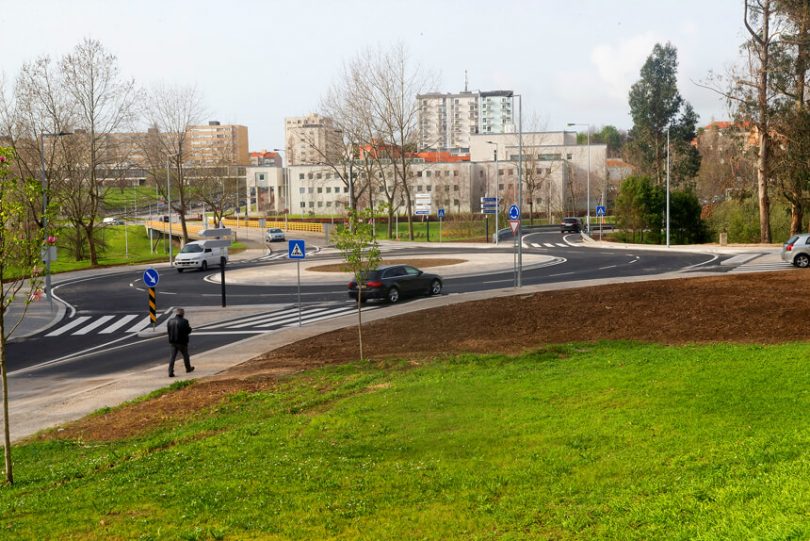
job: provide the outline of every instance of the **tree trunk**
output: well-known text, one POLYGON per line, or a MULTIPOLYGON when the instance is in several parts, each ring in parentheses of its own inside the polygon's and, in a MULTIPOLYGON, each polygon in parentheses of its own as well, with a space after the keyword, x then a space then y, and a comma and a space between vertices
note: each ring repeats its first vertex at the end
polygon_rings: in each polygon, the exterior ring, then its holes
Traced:
POLYGON ((760 130, 759 137, 759 155, 757 163, 757 181, 759 206, 760 240, 761 243, 771 243, 771 233, 769 216, 770 210, 770 204, 768 192, 767 171, 769 146, 768 144, 769 136, 764 130, 760 130))
MULTIPOLYGON (((4 316, 5 309, 0 312, 0 378, 2 382, 3 415, 4 449, 5 482, 10 485, 13 484, 13 473, 11 452, 8 385, 6 357, 6 346, 4 316)), ((0 299, 5 305, 5 296, 0 294, 0 299)))
POLYGON ((363 348, 362 331, 362 290, 360 286, 361 283, 359 279, 357 282, 358 290, 358 301, 357 299, 358 307, 358 336, 359 344, 360 360, 362 361, 364 358, 363 348))

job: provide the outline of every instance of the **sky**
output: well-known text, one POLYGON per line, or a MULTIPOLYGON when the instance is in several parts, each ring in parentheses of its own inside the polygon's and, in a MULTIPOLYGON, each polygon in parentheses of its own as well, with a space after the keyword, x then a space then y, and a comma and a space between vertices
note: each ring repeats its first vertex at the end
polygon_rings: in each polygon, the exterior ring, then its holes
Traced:
POLYGON ((456 92, 464 89, 466 70, 470 90, 512 90, 522 96, 524 129, 561 130, 569 123, 632 128, 627 96, 654 44, 670 42, 679 50, 679 90, 700 116, 699 125, 730 116, 720 96, 695 84, 706 80, 711 71, 721 72, 740 60, 739 46, 744 39, 742 0, 364 0, 189 0, 0 0, 0 73, 10 84, 24 63, 44 55, 60 58, 86 37, 96 39, 117 56, 122 73, 146 89, 161 84, 196 87, 202 96, 207 120, 247 125, 251 151, 283 147, 283 118, 319 111, 322 98, 347 62, 364 50, 403 43, 415 65, 436 77, 435 91, 456 92))

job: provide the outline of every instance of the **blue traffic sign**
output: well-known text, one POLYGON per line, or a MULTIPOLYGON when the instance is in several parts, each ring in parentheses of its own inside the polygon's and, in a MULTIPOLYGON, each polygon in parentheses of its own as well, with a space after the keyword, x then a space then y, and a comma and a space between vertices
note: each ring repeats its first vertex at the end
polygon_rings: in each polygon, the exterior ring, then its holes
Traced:
POLYGON ((438 211, 438 218, 443 219, 445 216, 445 209, 443 208, 439 208, 438 211))
POLYGON ((600 205, 596 207, 596 215, 599 216, 605 216, 606 214, 606 207, 602 205, 600 205))
POLYGON ((143 280, 145 285, 150 288, 156 287, 159 281, 159 272, 151 268, 144 271, 143 276, 143 280))
POLYGON ((305 259, 305 240, 288 240, 288 259, 305 259))
POLYGON ((512 204, 509 209, 509 213, 508 215, 510 220, 519 220, 520 218, 520 211, 519 207, 515 204, 512 204))

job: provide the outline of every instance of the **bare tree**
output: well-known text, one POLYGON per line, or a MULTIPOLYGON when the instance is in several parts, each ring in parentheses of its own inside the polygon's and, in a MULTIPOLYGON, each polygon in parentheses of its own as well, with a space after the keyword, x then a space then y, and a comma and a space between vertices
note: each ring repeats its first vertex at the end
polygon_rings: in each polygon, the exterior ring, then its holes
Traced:
POLYGON ((115 55, 109 53, 99 41, 85 38, 71 53, 63 57, 60 63, 61 82, 69 95, 76 124, 74 134, 71 138, 79 141, 75 148, 82 150, 82 159, 71 163, 71 185, 85 194, 72 198, 83 202, 68 218, 83 229, 89 246, 89 257, 92 265, 99 263, 94 234, 104 196, 104 180, 98 176, 103 167, 108 171, 119 170, 119 156, 112 144, 111 134, 130 127, 134 116, 134 103, 137 96, 134 80, 122 78, 115 55))
POLYGON ((161 195, 167 199, 171 199, 172 208, 180 218, 184 243, 188 242, 188 231, 185 217, 189 211, 189 202, 188 198, 189 182, 184 170, 184 160, 188 154, 188 132, 190 127, 199 123, 203 115, 202 99, 194 87, 186 87, 159 86, 149 92, 144 113, 150 127, 142 149, 145 160, 145 166, 161 195))

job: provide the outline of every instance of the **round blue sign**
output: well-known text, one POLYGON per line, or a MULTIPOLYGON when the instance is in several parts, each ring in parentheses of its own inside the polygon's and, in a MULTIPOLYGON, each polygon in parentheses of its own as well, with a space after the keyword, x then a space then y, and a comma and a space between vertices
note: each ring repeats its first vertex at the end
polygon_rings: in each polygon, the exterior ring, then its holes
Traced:
POLYGON ((520 211, 519 207, 515 204, 512 204, 509 209, 509 219, 512 220, 518 220, 520 217, 520 211))
POLYGON ((159 276, 158 272, 154 269, 151 268, 144 271, 143 278, 144 284, 148 287, 154 287, 158 284, 159 280, 159 276))

